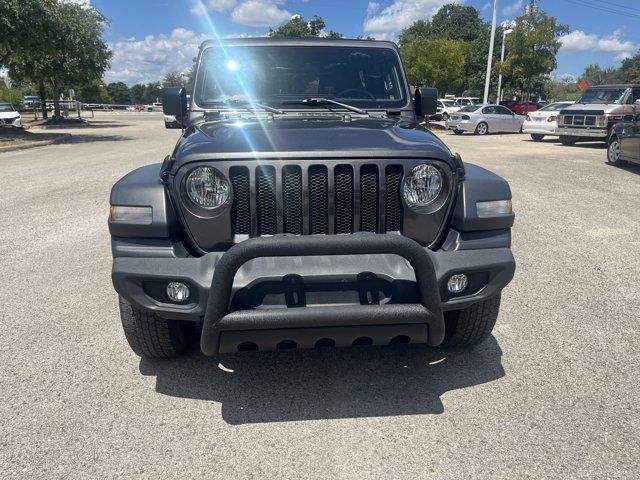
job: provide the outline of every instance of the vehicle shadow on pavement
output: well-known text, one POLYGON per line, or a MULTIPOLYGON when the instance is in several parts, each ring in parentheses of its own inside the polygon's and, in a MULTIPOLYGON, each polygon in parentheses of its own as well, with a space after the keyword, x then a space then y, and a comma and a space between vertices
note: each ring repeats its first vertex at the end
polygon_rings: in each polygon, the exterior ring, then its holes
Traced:
POLYGON ((501 363, 502 350, 493 336, 485 342, 469 350, 435 349, 420 345, 301 350, 270 352, 246 352, 209 358, 195 351, 179 359, 164 361, 141 360, 139 368, 143 375, 156 376, 156 392, 171 396, 220 402, 223 421, 234 425, 252 423, 444 413, 444 407, 440 398, 446 392, 494 381, 506 375, 501 363))
POLYGON ((623 163, 620 163, 619 165, 606 162, 605 164, 608 166, 620 169, 621 170, 627 171, 631 173, 640 174, 640 164, 627 162, 623 163))
POLYGON ((109 135, 87 134, 77 134, 74 132, 69 140, 64 143, 79 143, 102 142, 117 142, 131 140, 133 139, 130 137, 119 135, 109 135))

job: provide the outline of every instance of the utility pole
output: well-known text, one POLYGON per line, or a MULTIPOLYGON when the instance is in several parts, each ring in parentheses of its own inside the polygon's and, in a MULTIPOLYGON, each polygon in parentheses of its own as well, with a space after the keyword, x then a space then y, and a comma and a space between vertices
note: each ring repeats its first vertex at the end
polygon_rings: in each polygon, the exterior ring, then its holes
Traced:
POLYGON ((488 103, 488 99, 490 83, 493 53, 495 36, 497 15, 497 10, 498 0, 494 0, 492 24, 490 42, 487 64, 486 78, 485 83, 484 95, 483 102, 484 104, 488 103))
POLYGON ((502 47, 500 65, 499 77, 498 82, 498 88, 496 104, 497 103, 499 104, 502 99, 502 68, 504 60, 505 52, 505 45, 506 35, 507 35, 513 32, 513 29, 505 29, 503 32, 502 47))

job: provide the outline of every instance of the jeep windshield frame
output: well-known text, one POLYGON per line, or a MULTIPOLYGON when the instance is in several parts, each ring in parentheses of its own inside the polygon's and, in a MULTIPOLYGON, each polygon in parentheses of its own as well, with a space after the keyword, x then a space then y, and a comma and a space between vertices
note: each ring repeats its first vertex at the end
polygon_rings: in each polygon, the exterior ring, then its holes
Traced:
MULTIPOLYGON (((359 41, 303 43, 270 42, 266 40, 258 44, 211 45, 203 47, 199 60, 193 97, 194 109, 209 110, 233 110, 233 103, 260 104, 282 110, 317 110, 316 106, 304 101, 310 98, 325 98, 364 110, 400 110, 411 108, 408 85, 401 59, 396 49, 379 42, 372 45, 359 41)), ((335 110, 344 109, 338 105, 334 105, 335 110)))

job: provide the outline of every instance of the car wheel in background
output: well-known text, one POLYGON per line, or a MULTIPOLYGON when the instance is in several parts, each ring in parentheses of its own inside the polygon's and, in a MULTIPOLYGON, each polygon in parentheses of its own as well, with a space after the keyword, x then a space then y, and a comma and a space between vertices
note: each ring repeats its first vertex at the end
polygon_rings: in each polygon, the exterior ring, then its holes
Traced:
POLYGON ((531 137, 533 141, 541 141, 544 137, 544 135, 540 134, 531 134, 531 137))
POLYGON ((475 134, 480 135, 486 135, 488 132, 488 127, 487 123, 483 122, 480 122, 477 126, 475 130, 475 134))
POLYGON ((607 156, 607 162, 613 165, 618 165, 623 162, 620 159, 620 145, 618 137, 614 136, 610 138, 608 143, 607 156))
POLYGON ((560 140, 562 144, 563 145, 567 146, 571 146, 575 144, 576 143, 576 139, 574 137, 568 136, 560 136, 560 140))
POLYGON ((445 113, 442 114, 442 120, 447 121, 449 118, 449 114, 445 112, 445 113))
POLYGON ((453 130, 454 134, 458 135, 462 135, 464 132, 461 130, 455 129, 453 130))

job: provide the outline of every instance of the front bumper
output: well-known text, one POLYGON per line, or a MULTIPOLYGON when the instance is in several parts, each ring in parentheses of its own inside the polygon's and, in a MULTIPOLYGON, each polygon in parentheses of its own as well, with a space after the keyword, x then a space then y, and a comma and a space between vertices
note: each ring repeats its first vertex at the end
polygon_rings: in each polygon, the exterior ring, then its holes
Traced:
POLYGON ((593 128, 574 128, 562 126, 558 126, 556 130, 558 135, 562 136, 581 137, 598 138, 605 139, 608 137, 609 129, 593 128))
POLYGON ((345 344, 362 335, 374 338, 374 343, 384 343, 401 335, 431 345, 441 344, 444 334, 443 311, 460 309, 493 296, 505 287, 514 275, 515 263, 509 248, 434 252, 405 237, 397 235, 356 234, 328 236, 282 236, 254 238, 241 243, 224 252, 213 252, 198 258, 156 258, 118 257, 114 259, 112 277, 116 291, 139 308, 152 311, 164 318, 203 321, 201 348, 206 355, 233 350, 247 341, 268 343, 266 348, 274 347, 283 336, 294 339, 298 346, 311 346, 319 339, 327 336, 345 344), (173 304, 158 294, 170 280, 186 282, 193 293, 186 304, 173 304), (457 297, 446 291, 446 280, 455 273, 466 273, 471 279, 471 285, 457 297), (272 300, 280 296, 286 300, 282 304, 272 300), (258 296, 261 302, 251 304, 258 296))
POLYGON ((10 126, 18 128, 22 128, 22 124, 21 117, 15 117, 17 118, 9 119, 0 119, 0 127, 3 126, 10 126))

